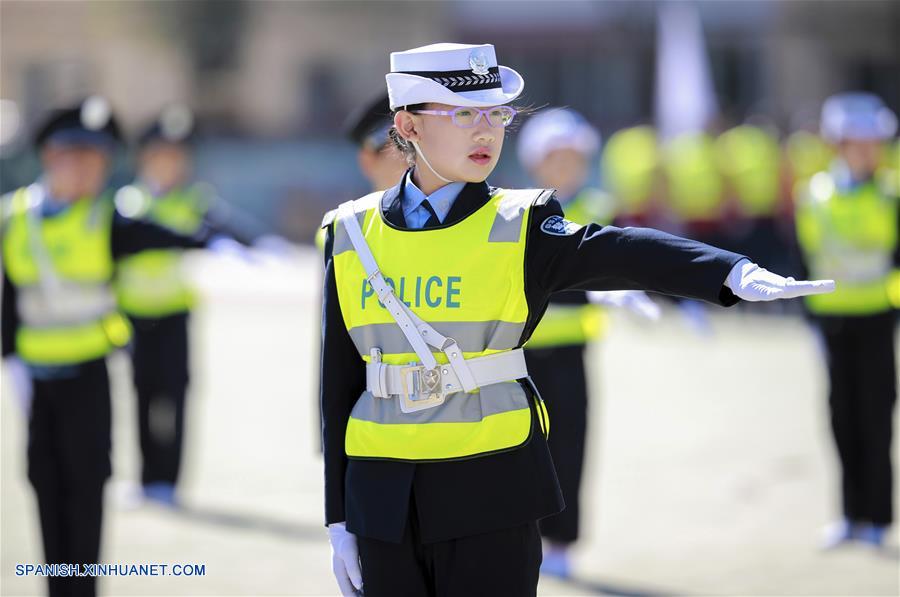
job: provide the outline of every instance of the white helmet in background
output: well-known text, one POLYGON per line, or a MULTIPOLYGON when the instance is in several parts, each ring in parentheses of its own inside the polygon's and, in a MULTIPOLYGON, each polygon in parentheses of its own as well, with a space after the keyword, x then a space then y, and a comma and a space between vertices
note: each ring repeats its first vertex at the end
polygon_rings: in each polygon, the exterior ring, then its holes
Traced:
POLYGON ((517 147, 519 159, 527 169, 532 170, 553 151, 561 149, 573 149, 591 159, 600 149, 600 133, 580 114, 568 108, 552 108, 541 112, 526 121, 520 132, 517 147))
POLYGON ((846 140, 890 140, 897 132, 897 117, 876 94, 861 92, 848 92, 831 96, 823 103, 820 125, 823 138, 834 143, 846 140))

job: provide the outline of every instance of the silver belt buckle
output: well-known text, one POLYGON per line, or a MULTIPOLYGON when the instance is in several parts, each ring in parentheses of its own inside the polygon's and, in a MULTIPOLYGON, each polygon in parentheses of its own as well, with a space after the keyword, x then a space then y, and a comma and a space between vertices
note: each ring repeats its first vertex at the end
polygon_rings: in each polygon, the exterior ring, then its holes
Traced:
POLYGON ((399 397, 401 411, 405 413, 416 412, 438 406, 445 402, 445 396, 441 389, 441 374, 438 368, 428 370, 422 365, 412 365, 406 367, 402 367, 400 371, 401 387, 402 392, 399 397))

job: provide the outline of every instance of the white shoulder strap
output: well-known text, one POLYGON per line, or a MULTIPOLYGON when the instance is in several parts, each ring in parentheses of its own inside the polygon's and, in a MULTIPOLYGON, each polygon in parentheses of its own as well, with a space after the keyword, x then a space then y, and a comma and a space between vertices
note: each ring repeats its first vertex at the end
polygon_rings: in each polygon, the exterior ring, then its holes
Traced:
POLYGON ((420 318, 404 303, 397 298, 392 289, 386 282, 365 239, 355 215, 354 202, 350 201, 339 205, 336 220, 343 225, 358 256, 367 274, 367 279, 381 302, 400 327, 402 332, 421 361, 429 370, 437 367, 437 362, 428 346, 436 348, 445 353, 458 378, 466 391, 474 391, 478 387, 474 377, 466 364, 461 350, 455 340, 444 336, 420 318))
POLYGON ((44 243, 41 222, 42 218, 41 213, 42 206, 45 196, 45 189, 41 184, 35 183, 26 188, 27 198, 26 219, 29 247, 31 251, 39 272, 39 284, 42 291, 47 295, 57 295, 60 290, 62 283, 54 265, 48 249, 44 243))

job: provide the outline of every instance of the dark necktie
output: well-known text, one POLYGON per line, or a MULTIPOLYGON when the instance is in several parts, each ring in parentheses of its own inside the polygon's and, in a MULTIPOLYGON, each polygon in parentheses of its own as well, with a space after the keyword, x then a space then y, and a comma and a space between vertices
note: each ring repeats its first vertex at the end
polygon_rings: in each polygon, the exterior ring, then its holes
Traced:
POLYGON ((424 223, 423 228, 430 228, 438 226, 442 223, 439 220, 436 213, 430 203, 427 199, 422 201, 421 205, 428 211, 430 215, 426 222, 424 223))

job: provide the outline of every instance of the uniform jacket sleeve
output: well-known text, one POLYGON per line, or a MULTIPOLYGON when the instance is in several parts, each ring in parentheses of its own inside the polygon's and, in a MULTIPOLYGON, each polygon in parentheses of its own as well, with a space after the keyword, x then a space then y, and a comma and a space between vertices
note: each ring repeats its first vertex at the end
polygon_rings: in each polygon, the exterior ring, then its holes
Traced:
POLYGON ((2 299, 2 356, 5 357, 15 354, 16 350, 15 345, 15 339, 17 331, 19 327, 19 317, 16 304, 16 290, 4 269, 3 274, 2 299))
POLYGON ((723 283, 735 264, 747 257, 698 242, 651 229, 608 226, 589 224, 568 235, 551 234, 542 229, 543 221, 552 216, 562 216, 562 209, 554 198, 546 204, 533 207, 526 256, 526 286, 530 313, 542 314, 551 293, 567 290, 613 290, 636 289, 701 300, 723 306, 733 305, 739 300, 723 283))
POLYGON ((213 231, 209 228, 204 226, 195 234, 191 236, 182 235, 168 228, 156 224, 147 220, 132 219, 115 212, 113 219, 111 237, 111 251, 114 260, 122 257, 150 249, 181 248, 187 249, 204 247, 213 235, 213 231))
POLYGON ((326 524, 344 521, 344 480, 347 463, 344 446, 345 430, 353 406, 365 387, 365 366, 344 324, 337 293, 332 254, 332 228, 329 227, 325 248, 325 276, 323 306, 323 341, 321 353, 320 390, 323 446, 325 470, 325 510, 326 524))
MULTIPOLYGON (((900 242, 898 242, 895 248, 893 259, 893 265, 895 269, 900 269, 900 242)), ((900 238, 900 196, 896 200, 898 205, 897 212, 897 224, 898 238, 900 238)))
POLYGON ((234 208, 219 200, 214 203, 206 213, 203 220, 205 227, 213 234, 225 235, 248 247, 260 234, 259 227, 248 217, 234 208))

